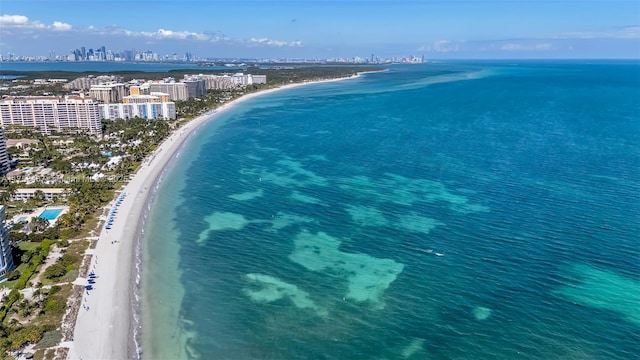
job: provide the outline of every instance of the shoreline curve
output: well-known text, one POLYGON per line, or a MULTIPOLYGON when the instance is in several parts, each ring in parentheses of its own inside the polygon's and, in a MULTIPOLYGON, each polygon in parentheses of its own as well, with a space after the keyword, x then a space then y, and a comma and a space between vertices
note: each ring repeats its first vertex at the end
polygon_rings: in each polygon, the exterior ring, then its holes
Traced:
MULTIPOLYGON (((88 249, 84 255, 91 255, 90 267, 99 277, 93 290, 83 292, 81 303, 83 307, 78 313, 75 323, 73 340, 65 344, 69 346, 67 360, 91 359, 140 359, 140 350, 136 340, 136 322, 134 318, 133 308, 140 306, 140 299, 135 300, 137 270, 136 263, 136 248, 142 240, 142 228, 149 204, 154 195, 154 189, 162 179, 162 174, 196 130, 210 121, 215 121, 218 115, 249 99, 275 92, 307 85, 347 80, 356 78, 367 72, 360 72, 353 76, 289 84, 244 95, 215 109, 210 110, 175 130, 144 160, 128 182, 116 194, 126 194, 119 206, 112 229, 107 231, 103 226, 103 222, 99 222, 100 232, 95 249, 88 249)), ((85 278, 79 277, 73 283, 78 285, 86 283, 85 278)), ((109 203, 110 208, 115 207, 115 199, 109 203)))

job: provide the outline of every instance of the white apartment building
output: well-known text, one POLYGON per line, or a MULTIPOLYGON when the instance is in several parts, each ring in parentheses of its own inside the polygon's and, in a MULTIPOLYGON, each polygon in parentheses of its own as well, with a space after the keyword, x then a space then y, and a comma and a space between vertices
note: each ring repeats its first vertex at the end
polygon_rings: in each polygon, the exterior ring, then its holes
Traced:
POLYGON ((230 76, 224 75, 198 74, 200 75, 185 75, 185 79, 199 79, 205 81, 205 86, 207 90, 213 89, 214 90, 219 90, 232 89, 236 87, 232 80, 230 76))
POLYGON ((113 120, 120 119, 129 119, 137 117, 153 120, 168 120, 176 118, 175 102, 146 102, 144 103, 131 103, 109 104, 103 104, 99 105, 101 117, 107 119, 113 120))
POLYGON ((8 271, 13 270, 14 266, 12 258, 11 247, 8 237, 8 230, 4 223, 6 218, 5 207, 2 205, 0 205, 0 280, 2 280, 8 271))
POLYGON ((93 97, 73 96, 58 97, 54 96, 40 97, 26 96, 28 97, 9 97, 0 100, 0 123, 3 127, 12 126, 22 126, 35 128, 42 133, 50 135, 53 131, 64 132, 84 131, 94 134, 101 135, 102 131, 98 103, 93 97))
POLYGON ((239 86, 245 86, 255 84, 266 84, 266 75, 256 75, 237 73, 231 76, 234 83, 239 86))
POLYGON ((266 75, 255 75, 239 73, 232 76, 226 75, 200 74, 196 75, 184 75, 185 80, 190 79, 195 79, 204 80, 207 90, 211 89, 218 90, 234 89, 235 88, 253 84, 266 84, 266 75))
POLYGON ((52 201, 55 199, 59 199, 66 198, 68 189, 58 188, 19 188, 15 190, 12 196, 12 201, 25 201, 31 198, 35 197, 36 191, 42 191, 43 198, 48 201, 52 201))
POLYGON ((9 155, 7 149, 6 139, 4 135, 4 129, 0 126, 0 176, 4 176, 9 172, 10 168, 10 160, 9 155))

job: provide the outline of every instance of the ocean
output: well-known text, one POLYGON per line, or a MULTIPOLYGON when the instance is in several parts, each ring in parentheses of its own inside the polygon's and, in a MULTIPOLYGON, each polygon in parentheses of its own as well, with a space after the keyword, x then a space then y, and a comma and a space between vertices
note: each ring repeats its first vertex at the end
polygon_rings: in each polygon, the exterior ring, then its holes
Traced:
POLYGON ((640 66, 638 62, 539 61, 457 62, 394 66, 350 80, 310 85, 268 94, 243 102, 197 130, 164 174, 151 203, 142 241, 141 336, 142 358, 233 359, 634 359, 640 354, 640 66))

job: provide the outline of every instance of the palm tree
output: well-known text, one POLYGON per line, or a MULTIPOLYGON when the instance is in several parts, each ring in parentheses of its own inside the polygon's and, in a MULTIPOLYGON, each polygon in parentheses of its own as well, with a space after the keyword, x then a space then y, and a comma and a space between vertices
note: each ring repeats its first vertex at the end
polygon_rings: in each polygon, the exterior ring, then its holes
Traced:
POLYGON ((12 197, 9 191, 5 190, 0 192, 0 202, 4 205, 5 205, 10 201, 12 197))
POLYGON ((41 189, 37 189, 39 190, 34 191, 34 198, 41 201, 44 200, 45 196, 44 192, 41 189))
POLYGON ((40 232, 46 230, 49 226, 50 224, 48 220, 40 217, 36 217, 32 218, 31 222, 33 230, 33 231, 40 232))
POLYGON ((0 195, 0 201, 4 204, 5 204, 13 198, 17 189, 17 185, 13 182, 9 181, 6 177, 3 177, 0 181, 0 187, 4 188, 4 189, 0 195))

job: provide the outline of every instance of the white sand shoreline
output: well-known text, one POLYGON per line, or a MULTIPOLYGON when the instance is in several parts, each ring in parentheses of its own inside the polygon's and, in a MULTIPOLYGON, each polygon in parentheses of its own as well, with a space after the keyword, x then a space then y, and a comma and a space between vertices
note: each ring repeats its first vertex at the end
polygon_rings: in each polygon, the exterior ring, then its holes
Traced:
MULTIPOLYGON (((148 207, 151 193, 163 171, 192 133, 206 122, 214 120, 221 113, 246 100, 273 92, 310 84, 343 80, 357 78, 360 74, 349 77, 291 84, 246 95, 194 119, 175 131, 145 160, 132 178, 121 191, 126 194, 118 210, 112 229, 108 230, 102 227, 96 248, 87 251, 93 254, 90 267, 98 276, 94 289, 83 294, 82 305, 77 317, 74 332, 74 339, 69 345, 68 359, 119 359, 138 358, 138 350, 135 345, 132 306, 136 272, 135 263, 135 250, 137 240, 140 236, 142 221, 148 207)), ((86 284, 85 279, 79 277, 75 284, 86 284)))

